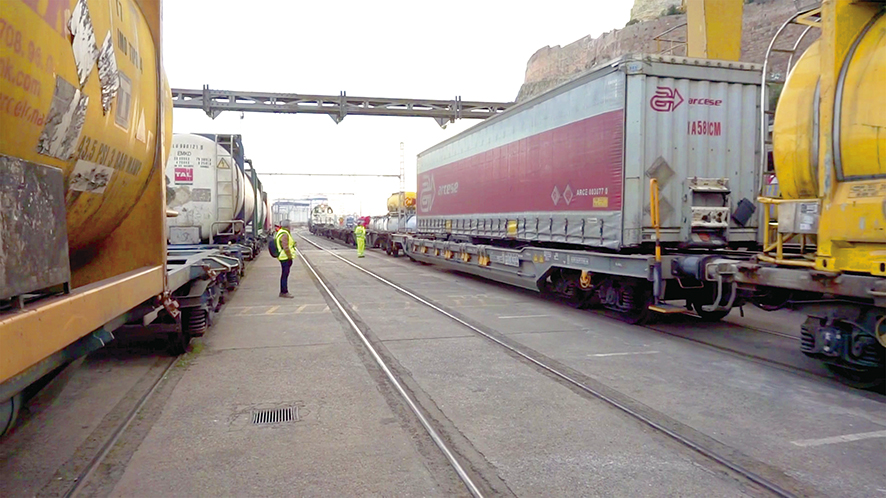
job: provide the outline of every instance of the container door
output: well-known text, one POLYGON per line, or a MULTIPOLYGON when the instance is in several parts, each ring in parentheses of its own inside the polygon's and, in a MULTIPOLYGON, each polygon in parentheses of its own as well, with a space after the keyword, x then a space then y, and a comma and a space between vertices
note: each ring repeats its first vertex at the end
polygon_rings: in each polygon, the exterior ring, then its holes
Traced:
POLYGON ((737 221, 732 217, 741 202, 755 202, 758 158, 757 112, 759 85, 638 74, 628 77, 628 101, 625 198, 638 200, 627 204, 625 215, 625 232, 636 242, 652 242, 654 238, 650 214, 650 179, 657 179, 659 187, 659 209, 663 241, 685 243, 701 246, 722 246, 729 242, 754 241, 757 236, 757 216, 737 221))

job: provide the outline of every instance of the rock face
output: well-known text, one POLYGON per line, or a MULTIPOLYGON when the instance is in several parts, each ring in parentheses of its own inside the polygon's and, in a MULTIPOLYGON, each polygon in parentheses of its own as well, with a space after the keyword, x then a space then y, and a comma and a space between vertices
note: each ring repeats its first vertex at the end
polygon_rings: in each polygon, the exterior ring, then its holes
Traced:
MULTIPOLYGON (((671 15, 629 25, 622 29, 608 32, 596 38, 587 36, 565 46, 543 47, 531 56, 527 64, 524 80, 516 99, 519 103, 572 79, 599 64, 628 53, 666 53, 681 56, 685 55, 685 47, 679 44, 685 43, 686 27, 678 27, 686 22, 686 15, 671 15), (654 38, 671 28, 677 28, 659 41, 654 38)), ((797 11, 794 0, 755 0, 744 7, 741 61, 762 63, 768 46, 776 31, 784 21, 797 11)), ((662 0, 636 0, 632 14, 640 4, 660 4, 681 3, 662 0)), ((801 46, 804 50, 818 35, 810 33, 805 42, 801 46)), ((793 26, 790 33, 799 33, 802 29, 793 26)))
POLYGON ((683 0, 635 0, 631 12, 631 19, 642 21, 648 21, 653 20, 659 17, 670 7, 680 7, 683 0))

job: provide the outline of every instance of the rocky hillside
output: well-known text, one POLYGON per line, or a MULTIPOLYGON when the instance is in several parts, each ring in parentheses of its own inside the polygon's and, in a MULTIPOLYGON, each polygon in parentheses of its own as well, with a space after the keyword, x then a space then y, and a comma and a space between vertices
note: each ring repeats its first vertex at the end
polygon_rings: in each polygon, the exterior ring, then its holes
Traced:
MULTIPOLYGON (((681 4, 680 0, 636 0, 631 14, 636 17, 623 28, 605 33, 597 38, 585 37, 565 46, 544 47, 538 50, 528 61, 524 81, 517 96, 517 101, 524 101, 573 78, 598 64, 627 53, 660 53, 670 49, 674 55, 685 55, 685 50, 676 43, 658 42, 655 37, 686 22, 686 16, 681 14, 665 15, 669 8, 681 4), (655 18, 645 21, 639 20, 650 16, 655 18), (658 9, 658 18, 653 12, 658 9)), ((794 0, 745 0, 744 10, 742 44, 742 61, 762 63, 768 44, 781 24, 797 11, 794 0)), ((685 27, 680 27, 663 37, 685 43, 685 27)))
POLYGON ((640 21, 648 21, 653 20, 659 17, 664 13, 668 12, 669 9, 673 10, 681 6, 683 0, 635 0, 631 12, 631 18, 640 21))

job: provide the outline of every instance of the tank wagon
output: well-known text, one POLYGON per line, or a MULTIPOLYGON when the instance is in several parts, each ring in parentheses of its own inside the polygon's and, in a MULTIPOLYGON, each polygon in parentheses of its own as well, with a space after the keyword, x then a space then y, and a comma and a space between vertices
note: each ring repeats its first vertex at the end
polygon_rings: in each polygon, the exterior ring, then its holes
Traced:
POLYGON ((382 248, 387 254, 397 257, 402 249, 402 235, 415 232, 416 224, 415 212, 416 196, 415 192, 395 192, 387 199, 387 215, 370 217, 364 225, 366 226, 367 248, 382 248))
POLYGON ((176 215, 167 218, 167 236, 169 260, 174 261, 202 254, 213 254, 213 262, 230 266, 226 271, 221 271, 218 278, 193 278, 173 291, 172 296, 177 302, 182 315, 182 324, 189 336, 201 336, 213 322, 213 316, 225 301, 227 292, 236 288, 245 272, 245 263, 258 255, 270 226, 268 220, 267 197, 250 161, 244 157, 242 138, 238 135, 175 134, 166 168, 166 205, 176 215))
MULTIPOLYGON (((260 244, 262 239, 269 233, 271 226, 271 217, 270 204, 268 194, 265 190, 258 174, 254 169, 247 171, 247 176, 253 189, 256 200, 256 205, 253 217, 246 219, 247 225, 247 236, 253 239, 255 244, 260 244)), ((252 169, 252 161, 248 159, 246 161, 252 169)))
POLYGON ((204 318, 184 319, 174 294, 194 280, 206 279, 215 290, 229 288, 242 270, 240 261, 215 250, 173 254, 166 243, 166 210, 163 168, 171 145, 171 95, 162 67, 160 42, 160 1, 133 0, 130 8, 120 10, 103 1, 26 2, 13 0, 3 3, 3 41, 0 56, 19 76, 0 79, 0 152, 0 197, 4 198, 0 226, 0 434, 12 426, 26 389, 77 357, 100 347, 121 333, 148 332, 166 337, 171 351, 180 352, 189 342, 193 326, 200 326, 204 318))
POLYGON ((211 244, 244 243, 251 246, 261 239, 264 231, 269 227, 267 197, 259 178, 254 179, 250 160, 244 158, 242 140, 239 135, 174 134, 170 156, 166 169, 167 201, 168 207, 177 211, 179 215, 168 220, 168 243, 173 244, 211 244), (247 230, 255 224, 259 225, 253 230, 247 230))
MULTIPOLYGON (((785 82, 774 114, 772 148, 780 195, 761 195, 764 227, 762 251, 751 261, 718 266, 717 278, 731 279, 745 295, 768 310, 786 307, 802 310, 809 316, 802 328, 801 351, 819 360, 847 382, 861 386, 882 383, 886 371, 886 182, 886 77, 886 2, 857 3, 844 0, 826 0, 819 8, 799 13, 789 21, 819 27, 821 36, 802 54, 785 82)), ((764 126, 770 116, 763 113, 761 122, 764 126)), ((770 63, 776 36, 766 62, 770 63)))
POLYGON ((642 55, 623 56, 420 153, 418 157, 418 196, 415 233, 394 235, 410 258, 557 296, 576 306, 607 308, 636 323, 653 319, 656 314, 692 311, 705 320, 719 320, 735 307, 750 303, 767 310, 789 307, 809 314, 802 331, 801 351, 820 360, 843 381, 860 388, 882 383, 886 366, 886 213, 882 208, 886 194, 886 154, 886 114, 882 82, 886 25, 882 7, 828 0, 816 22, 823 30, 821 39, 800 58, 785 85, 774 121, 775 181, 767 181, 767 143, 760 130, 770 127, 762 108, 762 67, 743 63, 642 55), (837 43, 833 26, 841 8, 844 16, 858 15, 859 34, 845 47, 846 59, 825 61, 820 45, 837 43))

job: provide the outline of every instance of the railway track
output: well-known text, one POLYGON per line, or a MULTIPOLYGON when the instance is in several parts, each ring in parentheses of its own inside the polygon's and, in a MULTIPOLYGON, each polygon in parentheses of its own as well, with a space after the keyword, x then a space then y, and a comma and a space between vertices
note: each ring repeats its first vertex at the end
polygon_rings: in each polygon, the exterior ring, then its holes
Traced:
POLYGON ((479 498, 484 496, 479 488, 465 470, 461 462, 456 458, 455 453, 434 428, 419 408, 415 400, 404 388, 398 379, 376 350, 348 311, 330 289, 327 284, 314 268, 302 252, 297 250, 303 262, 311 273, 316 279, 359 338, 376 363, 419 421, 455 471, 472 496, 479 498))
MULTIPOLYGON (((563 385, 605 402, 613 408, 727 470, 732 475, 771 495, 784 497, 816 494, 801 483, 777 469, 749 457, 704 435, 661 413, 651 410, 620 392, 615 391, 538 353, 507 338, 502 334, 447 309, 441 304, 422 296, 346 259, 300 234, 301 238, 317 249, 393 289, 413 302, 418 303, 455 322, 536 368, 563 385)), ((416 414, 420 414, 413 401, 405 394, 389 368, 381 363, 381 357, 371 348, 373 356, 416 414)), ((366 346, 371 349, 370 343, 338 298, 333 298, 334 302, 366 346)), ((302 259, 330 296, 332 292, 308 259, 310 251, 301 251, 302 259)), ((465 465, 451 459, 452 449, 440 446, 461 477, 465 465)), ((441 437, 429 429, 432 438, 437 442, 441 437)), ((466 481, 469 490, 476 496, 475 489, 466 481)), ((427 421, 422 418, 422 424, 428 429, 427 421)))
MULTIPOLYGON (((667 328, 658 323, 641 325, 650 330, 717 350, 744 359, 768 365, 800 375, 811 376, 842 388, 845 387, 845 383, 836 378, 820 363, 812 360, 804 361, 805 357, 797 361, 784 361, 740 349, 734 345, 718 343, 678 332, 667 328)), ((800 336, 745 324, 730 324, 730 326, 791 341, 797 344, 800 340, 800 336)), ((334 252, 352 249, 333 240, 333 247, 324 247, 315 244, 319 249, 334 252)), ((618 320, 618 316, 613 312, 605 310, 596 310, 599 314, 618 320)), ((466 278, 473 278, 494 284, 496 283, 471 275, 466 275, 466 278)), ((681 318, 692 320, 696 315, 677 315, 681 318)), ((506 286, 502 285, 518 292, 531 292, 506 286)), ((875 390, 872 395, 885 394, 875 390)), ((712 325, 699 322, 699 326, 712 325)), ((791 344, 792 350, 796 350, 795 344, 791 344)), ((367 255, 374 253, 367 250, 367 255)), ((298 234, 303 238, 304 234, 298 234)))
POLYGON ((69 487, 61 495, 66 498, 78 496, 84 491, 89 484, 91 478, 100 467, 108 455, 132 423, 136 419, 143 408, 157 391, 168 374, 178 363, 182 356, 177 356, 168 360, 167 364, 151 383, 149 387, 139 399, 136 404, 113 431, 110 436, 101 446, 99 450, 84 468, 80 472, 69 487))

